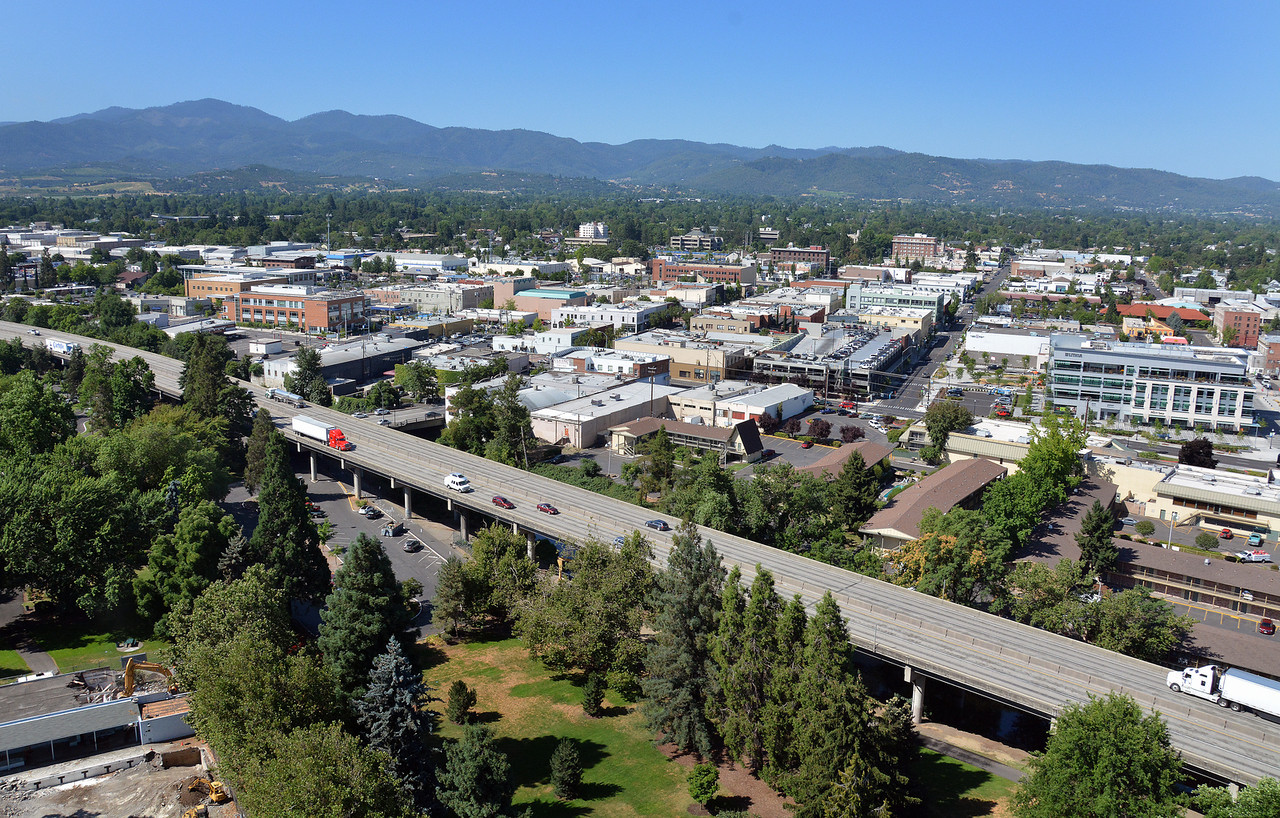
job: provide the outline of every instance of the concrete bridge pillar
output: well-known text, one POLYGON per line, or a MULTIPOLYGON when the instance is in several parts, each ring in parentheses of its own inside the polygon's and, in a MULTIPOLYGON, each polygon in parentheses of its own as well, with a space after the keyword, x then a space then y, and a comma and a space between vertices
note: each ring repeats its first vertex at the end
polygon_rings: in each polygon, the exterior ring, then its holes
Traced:
POLYGON ((310 481, 314 484, 317 480, 317 457, 315 453, 311 453, 309 456, 310 474, 310 481))
POLYGON ((459 528, 462 539, 465 541, 469 541, 469 522, 467 509, 459 508, 458 512, 459 528))
POLYGON ((355 467, 352 469, 353 477, 353 487, 356 499, 359 500, 362 498, 362 492, 361 485, 362 471, 359 467, 355 467))
POLYGON ((527 557, 531 560, 535 559, 535 551, 536 539, 533 532, 526 532, 526 541, 527 557))
POLYGON ((1231 796, 1233 802, 1237 800, 1240 792, 1240 785, 1235 782, 1229 782, 1227 786, 1228 791, 1231 796))
POLYGON ((923 701, 927 679, 910 666, 906 666, 904 670, 904 680, 912 685, 912 702, 911 707, 912 721, 913 725, 919 725, 923 719, 923 701))
POLYGON ((404 518, 406 521, 412 518, 412 512, 411 508, 412 496, 411 489, 408 485, 403 487, 404 509, 404 518))

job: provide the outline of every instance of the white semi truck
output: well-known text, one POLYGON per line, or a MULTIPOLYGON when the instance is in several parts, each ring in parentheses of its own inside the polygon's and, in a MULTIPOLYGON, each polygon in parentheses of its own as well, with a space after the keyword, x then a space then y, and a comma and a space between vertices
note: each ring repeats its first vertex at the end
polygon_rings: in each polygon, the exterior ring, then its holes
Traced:
POLYGON ((1203 698, 1236 711, 1249 710, 1280 717, 1280 683, 1258 675, 1237 669, 1225 669, 1214 665, 1168 672, 1167 683, 1171 690, 1203 698))
POLYGON ((339 427, 319 421, 311 417, 299 415, 291 419, 292 429, 297 433, 323 442, 330 447, 343 451, 348 451, 354 448, 353 444, 346 440, 345 435, 339 427))

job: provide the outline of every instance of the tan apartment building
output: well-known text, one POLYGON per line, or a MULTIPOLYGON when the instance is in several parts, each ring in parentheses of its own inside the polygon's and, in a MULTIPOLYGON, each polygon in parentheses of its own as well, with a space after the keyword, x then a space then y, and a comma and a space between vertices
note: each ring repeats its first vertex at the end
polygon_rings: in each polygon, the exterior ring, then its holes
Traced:
POLYGON ((653 330, 630 337, 616 340, 614 350, 664 355, 670 358, 670 373, 672 380, 687 383, 707 383, 716 382, 746 372, 749 366, 748 347, 719 340, 705 339, 686 333, 668 330, 653 330))

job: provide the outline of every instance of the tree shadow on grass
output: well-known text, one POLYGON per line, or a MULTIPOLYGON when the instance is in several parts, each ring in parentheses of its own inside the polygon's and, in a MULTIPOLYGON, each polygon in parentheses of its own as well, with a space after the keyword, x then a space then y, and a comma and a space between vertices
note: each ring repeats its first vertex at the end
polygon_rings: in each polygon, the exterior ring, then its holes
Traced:
MULTIPOLYGON (((500 738, 497 742, 498 748, 506 754, 511 764, 513 782, 518 786, 534 787, 550 783, 551 775, 550 761, 556 746, 561 739, 554 736, 541 736, 533 738, 500 738)), ((603 744, 590 740, 568 739, 575 743, 582 769, 587 772, 604 760, 608 755, 603 744)), ((621 791, 617 785, 585 782, 581 785, 578 800, 596 800, 612 797, 621 791)))
POLYGON ((944 756, 922 752, 913 763, 910 775, 913 782, 913 795, 921 799, 921 814, 949 818, 976 818, 989 815, 996 805, 994 801, 965 795, 988 781, 993 775, 979 769, 963 766, 944 756))
POLYGON ((494 724, 502 719, 502 713, 495 711, 484 711, 480 712, 475 712, 470 715, 469 720, 471 723, 482 724, 494 724))
POLYGON ((426 671, 444 664, 448 661, 448 656, 438 645, 427 643, 418 643, 413 648, 417 661, 417 665, 421 670, 426 671))
POLYGON ((590 807, 576 803, 576 800, 570 801, 551 800, 546 798, 541 798, 534 801, 517 804, 517 809, 528 809, 527 815, 531 818, 576 818, 590 814, 592 811, 590 807))

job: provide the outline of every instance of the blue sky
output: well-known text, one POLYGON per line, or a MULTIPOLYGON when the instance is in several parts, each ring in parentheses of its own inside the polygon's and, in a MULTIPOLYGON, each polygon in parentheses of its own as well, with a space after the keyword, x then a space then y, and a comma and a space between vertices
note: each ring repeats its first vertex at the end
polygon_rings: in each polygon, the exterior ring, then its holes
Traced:
POLYGON ((396 113, 434 125, 535 129, 581 140, 617 143, 640 138, 677 138, 755 146, 819 147, 880 145, 945 156, 1069 161, 1153 168, 1216 178, 1253 174, 1280 181, 1280 2, 1253 2, 919 2, 629 2, 307 2, 57 2, 7 7, 8 46, 0 57, 0 121, 49 119, 111 106, 142 107, 213 96, 289 119, 336 108, 364 114, 396 113))

